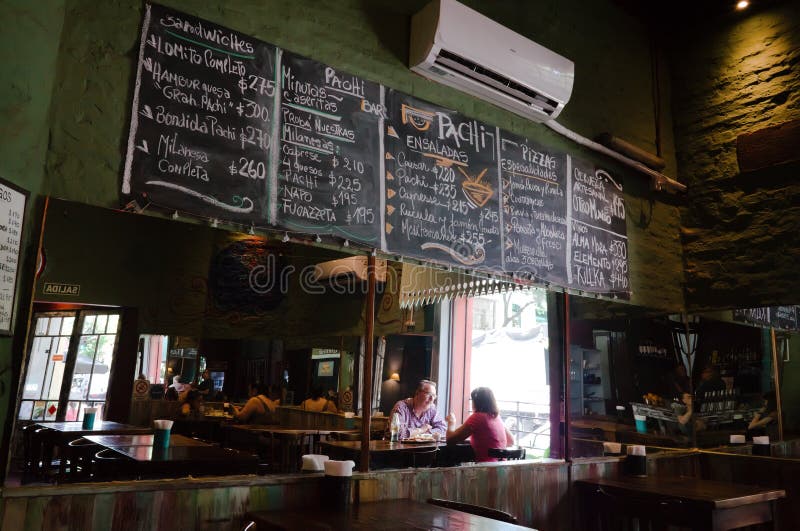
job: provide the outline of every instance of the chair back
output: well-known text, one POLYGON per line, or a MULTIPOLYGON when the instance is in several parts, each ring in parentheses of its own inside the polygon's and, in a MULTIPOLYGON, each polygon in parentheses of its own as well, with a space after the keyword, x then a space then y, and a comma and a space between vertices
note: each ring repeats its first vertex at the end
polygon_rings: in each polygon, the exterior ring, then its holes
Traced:
POLYGON ((67 445, 62 447, 64 452, 60 460, 57 481, 61 483, 83 481, 90 481, 92 474, 92 457, 100 446, 82 437, 71 441, 67 445))
POLYGON ((525 458, 526 454, 525 448, 519 447, 517 448, 492 448, 488 449, 488 456, 491 457, 498 458, 502 460, 520 460, 525 458))
POLYGON ((438 447, 433 449, 429 449, 414 451, 411 455, 411 466, 415 468, 420 467, 435 467, 437 463, 438 447))
POLYGON ((453 501, 434 498, 429 498, 427 503, 476 515, 516 525, 518 521, 516 517, 509 513, 501 510, 483 506, 453 501))

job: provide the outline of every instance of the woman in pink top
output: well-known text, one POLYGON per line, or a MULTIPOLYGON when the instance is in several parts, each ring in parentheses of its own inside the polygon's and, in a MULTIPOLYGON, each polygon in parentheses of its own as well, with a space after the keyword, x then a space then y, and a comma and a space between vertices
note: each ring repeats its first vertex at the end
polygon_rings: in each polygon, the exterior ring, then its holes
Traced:
POLYGON ((447 418, 447 443, 454 443, 464 441, 469 437, 476 457, 476 462, 497 461, 497 459, 488 456, 488 449, 493 448, 505 448, 514 444, 513 437, 501 420, 495 398, 492 391, 485 387, 479 387, 472 391, 471 396, 474 411, 461 427, 455 428, 456 419, 454 413, 450 413, 447 418))

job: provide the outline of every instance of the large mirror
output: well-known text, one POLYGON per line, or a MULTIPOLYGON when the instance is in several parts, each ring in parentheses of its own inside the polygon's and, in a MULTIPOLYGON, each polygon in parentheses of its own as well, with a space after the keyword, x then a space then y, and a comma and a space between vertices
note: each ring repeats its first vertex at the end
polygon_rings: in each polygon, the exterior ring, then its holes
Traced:
POLYGON ((796 331, 782 329, 775 332, 771 324, 743 318, 745 311, 726 311, 693 315, 667 315, 628 305, 594 299, 572 298, 569 329, 570 361, 567 372, 571 447, 573 456, 593 456, 620 450, 617 446, 602 443, 640 444, 656 448, 725 448, 766 435, 773 443, 797 430, 796 391, 800 371, 792 370, 791 353, 799 339, 796 331), (782 398, 780 415, 778 409, 778 397, 782 398))

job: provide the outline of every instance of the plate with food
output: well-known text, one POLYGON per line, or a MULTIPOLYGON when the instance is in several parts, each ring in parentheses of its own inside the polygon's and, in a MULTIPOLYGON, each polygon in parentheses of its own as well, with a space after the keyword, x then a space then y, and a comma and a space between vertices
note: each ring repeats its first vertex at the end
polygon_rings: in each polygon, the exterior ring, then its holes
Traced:
POLYGON ((408 438, 401 441, 402 443, 411 444, 428 444, 436 442, 436 441, 432 435, 419 435, 417 436, 408 438))

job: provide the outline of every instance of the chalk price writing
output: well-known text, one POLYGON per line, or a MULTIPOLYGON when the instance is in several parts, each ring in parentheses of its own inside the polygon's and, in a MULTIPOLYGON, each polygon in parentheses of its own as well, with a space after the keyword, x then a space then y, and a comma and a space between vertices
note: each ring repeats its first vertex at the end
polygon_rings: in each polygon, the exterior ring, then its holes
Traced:
POLYGON ((625 210, 624 201, 623 197, 615 195, 612 202, 611 209, 612 216, 616 217, 623 220, 625 219, 625 210))
POLYGON ((617 240, 611 242, 609 249, 612 256, 624 260, 627 256, 627 247, 624 241, 617 240))
POLYGON ((238 86, 242 95, 247 90, 253 91, 260 95, 271 97, 274 95, 275 87, 275 82, 258 75, 252 74, 248 74, 247 76, 243 76, 238 83, 238 86))
POLYGON ((455 172, 453 168, 449 167, 436 167, 435 170, 437 179, 444 182, 453 183, 455 182, 455 172))
POLYGON ((449 211, 463 215, 467 215, 470 210, 468 202, 464 200, 456 200, 454 199, 446 201, 445 205, 449 211))
POLYGON ((499 221, 499 212, 488 208, 483 208, 481 214, 481 218, 487 221, 495 223, 499 221))
POLYGON ((486 242, 484 234, 477 231, 471 231, 467 230, 462 232, 458 240, 459 241, 466 243, 474 247, 478 247, 483 248, 486 242))
POLYGON ((360 174, 364 174, 365 170, 364 162, 357 160, 351 159, 347 157, 342 157, 342 163, 339 162, 339 157, 333 157, 332 164, 333 168, 337 168, 341 164, 344 169, 348 171, 355 172, 360 174))
POLYGON ((269 150, 270 140, 270 135, 266 132, 259 128, 251 126, 246 126, 241 130, 240 135, 241 146, 243 150, 246 144, 254 145, 266 151, 269 150))
POLYGON ((331 171, 331 175, 329 178, 329 184, 337 190, 341 190, 359 193, 362 189, 361 180, 355 177, 339 176, 334 176, 331 171))
POLYGON ((334 193, 332 197, 332 203, 334 207, 341 205, 358 205, 358 197, 355 193, 351 193, 343 191, 339 191, 334 193))
POLYGON ((266 166, 264 162, 258 162, 244 157, 240 157, 238 163, 232 161, 228 168, 231 175, 238 175, 249 178, 263 180, 266 178, 266 166))
POLYGON ((454 184, 440 183, 435 183, 433 187, 435 193, 449 199, 455 199, 457 195, 457 189, 454 184))
POLYGON ((270 121, 270 112, 267 106, 262 105, 252 100, 242 97, 244 104, 240 101, 235 108, 239 116, 246 118, 255 118, 267 123, 270 121))
POLYGON ((375 217, 373 208, 361 207, 356 208, 352 215, 352 220, 357 224, 370 224, 374 223, 375 217))

